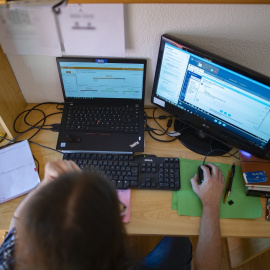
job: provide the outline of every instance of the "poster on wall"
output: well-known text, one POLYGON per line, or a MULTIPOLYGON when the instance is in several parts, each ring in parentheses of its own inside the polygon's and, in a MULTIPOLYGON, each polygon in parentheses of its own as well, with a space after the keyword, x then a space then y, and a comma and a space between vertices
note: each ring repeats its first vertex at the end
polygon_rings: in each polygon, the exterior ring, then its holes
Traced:
POLYGON ((11 9, 4 7, 0 7, 0 43, 4 52, 7 54, 36 55, 40 55, 61 56, 61 51, 57 30, 55 26, 55 19, 51 7, 23 7, 11 9))
POLYGON ((125 56, 124 19, 123 4, 73 4, 69 5, 61 6, 59 14, 54 13, 51 6, 41 7, 28 7, 24 6, 10 9, 6 7, 0 7, 0 43, 3 49, 6 54, 37 55, 59 56, 64 55, 105 56, 125 56))
POLYGON ((58 20, 61 31, 62 45, 62 49, 66 55, 109 56, 125 56, 124 16, 123 4, 71 4, 61 9, 61 13, 58 17, 58 20))

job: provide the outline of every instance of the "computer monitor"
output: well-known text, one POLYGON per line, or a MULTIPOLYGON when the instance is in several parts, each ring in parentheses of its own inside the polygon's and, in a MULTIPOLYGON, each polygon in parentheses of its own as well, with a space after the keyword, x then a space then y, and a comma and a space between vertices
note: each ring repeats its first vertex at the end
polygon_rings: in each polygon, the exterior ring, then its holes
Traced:
POLYGON ((175 130, 180 132, 179 140, 190 149, 200 154, 221 155, 233 147, 243 150, 251 154, 266 158, 270 158, 270 78, 192 45, 168 35, 163 35, 161 39, 151 99, 152 103, 176 117, 175 130))

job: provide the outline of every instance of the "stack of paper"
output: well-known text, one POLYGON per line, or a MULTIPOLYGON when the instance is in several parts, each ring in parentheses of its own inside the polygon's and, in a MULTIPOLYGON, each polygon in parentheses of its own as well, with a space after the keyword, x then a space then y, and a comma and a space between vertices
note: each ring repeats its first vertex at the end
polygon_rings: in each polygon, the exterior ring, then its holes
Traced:
POLYGON ((19 143, 14 144, 1 150, 0 151, 0 203, 3 203, 14 198, 22 195, 27 193, 38 185, 40 181, 33 157, 30 149, 28 141, 24 141, 19 143))
MULTIPOLYGON (((249 197, 245 195, 245 188, 243 184, 242 174, 240 166, 236 166, 235 176, 234 176, 231 193, 227 200, 225 204, 223 204, 223 196, 220 203, 220 218, 259 218, 262 214, 262 209, 261 204, 259 198, 253 197, 249 197), (229 204, 230 200, 232 203, 229 204)), ((202 205, 201 201, 197 195, 193 192, 190 180, 198 171, 198 166, 202 165, 202 161, 182 159, 180 159, 180 168, 181 190, 173 192, 172 205, 172 209, 177 211, 178 215, 197 216, 202 216, 202 205)), ((220 163, 214 163, 220 168, 224 176, 226 181, 229 169, 231 168, 231 165, 220 163)))

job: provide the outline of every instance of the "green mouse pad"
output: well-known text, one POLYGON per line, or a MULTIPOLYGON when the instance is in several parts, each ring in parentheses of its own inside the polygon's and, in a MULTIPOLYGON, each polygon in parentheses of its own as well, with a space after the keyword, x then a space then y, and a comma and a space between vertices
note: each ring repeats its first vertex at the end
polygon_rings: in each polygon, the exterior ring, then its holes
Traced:
MULTIPOLYGON (((250 197, 245 195, 245 188, 243 182, 241 167, 240 166, 236 166, 235 174, 230 195, 226 200, 225 204, 223 204, 223 196, 220 205, 220 218, 259 218, 262 214, 262 209, 259 197, 250 197), (228 202, 230 201, 234 202, 230 205, 228 202)), ((195 216, 201 217, 202 213, 202 204, 198 196, 193 192, 190 180, 198 171, 198 166, 202 165, 202 161, 184 159, 180 158, 180 169, 181 189, 178 191, 173 191, 172 202, 172 209, 177 211, 178 215, 195 216)), ((230 169, 231 165, 220 163, 213 163, 219 167, 225 177, 225 181, 227 181, 227 176, 230 169)))

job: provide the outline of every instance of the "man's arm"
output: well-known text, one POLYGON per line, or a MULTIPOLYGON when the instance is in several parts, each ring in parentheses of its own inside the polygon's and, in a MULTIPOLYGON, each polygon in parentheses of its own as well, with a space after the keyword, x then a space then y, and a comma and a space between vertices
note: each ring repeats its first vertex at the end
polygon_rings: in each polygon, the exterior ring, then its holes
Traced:
POLYGON ((39 185, 28 194, 19 205, 15 211, 12 219, 10 225, 9 230, 16 226, 18 221, 25 206, 31 198, 37 194, 39 190, 52 181, 57 177, 64 173, 74 171, 80 171, 79 167, 72 161, 62 160, 58 160, 53 162, 49 162, 45 165, 45 169, 44 178, 39 185))
POLYGON ((218 167, 212 164, 207 164, 211 167, 211 172, 206 166, 202 166, 204 174, 204 181, 200 186, 198 183, 198 177, 196 174, 191 180, 192 188, 202 201, 203 206, 203 210, 201 222, 200 233, 195 256, 195 270, 217 270, 221 269, 222 255, 221 232, 220 233, 219 208, 220 203, 223 193, 225 184, 224 177, 218 167))

